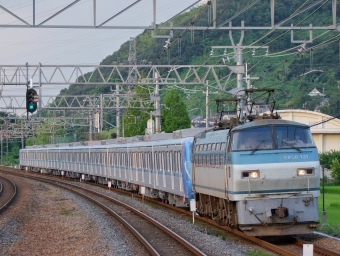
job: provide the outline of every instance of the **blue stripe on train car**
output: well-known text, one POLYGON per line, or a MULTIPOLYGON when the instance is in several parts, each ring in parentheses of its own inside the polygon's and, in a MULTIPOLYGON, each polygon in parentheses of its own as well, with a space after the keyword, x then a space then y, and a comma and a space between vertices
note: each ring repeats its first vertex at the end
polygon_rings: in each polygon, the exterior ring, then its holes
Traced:
POLYGON ((305 149, 301 148, 301 151, 293 150, 295 149, 285 151, 279 150, 266 150, 256 151, 251 155, 251 151, 247 152, 234 152, 228 154, 228 164, 238 165, 247 164, 260 164, 267 163, 265 164, 274 163, 302 162, 319 161, 318 154, 316 148, 310 149, 305 149))
POLYGON ((181 162, 182 168, 183 189, 184 191, 185 197, 189 199, 194 199, 194 193, 192 187, 192 179, 191 158, 191 154, 194 138, 190 137, 185 139, 184 139, 182 143, 182 164, 181 162))

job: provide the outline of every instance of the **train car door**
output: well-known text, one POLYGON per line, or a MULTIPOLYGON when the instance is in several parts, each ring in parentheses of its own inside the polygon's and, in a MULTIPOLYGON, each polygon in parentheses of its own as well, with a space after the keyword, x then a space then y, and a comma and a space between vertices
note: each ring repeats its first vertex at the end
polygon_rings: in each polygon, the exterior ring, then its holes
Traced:
POLYGON ((223 151, 223 163, 222 163, 224 167, 225 189, 225 195, 227 199, 229 197, 228 193, 229 189, 230 169, 228 164, 228 160, 229 142, 229 136, 227 136, 224 150, 223 151))

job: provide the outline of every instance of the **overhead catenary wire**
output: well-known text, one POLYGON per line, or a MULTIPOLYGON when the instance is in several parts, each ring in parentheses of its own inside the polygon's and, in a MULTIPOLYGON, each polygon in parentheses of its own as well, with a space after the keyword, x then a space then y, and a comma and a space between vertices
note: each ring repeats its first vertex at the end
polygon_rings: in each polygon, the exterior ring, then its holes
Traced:
POLYGON ((211 3, 211 1, 208 1, 207 3, 199 12, 194 18, 194 19, 190 21, 189 25, 187 25, 187 26, 173 42, 166 48, 168 49, 164 49, 160 55, 152 62, 153 64, 151 65, 155 65, 155 62, 159 61, 161 57, 171 46, 172 45, 180 39, 187 30, 191 28, 197 19, 203 12, 211 3))

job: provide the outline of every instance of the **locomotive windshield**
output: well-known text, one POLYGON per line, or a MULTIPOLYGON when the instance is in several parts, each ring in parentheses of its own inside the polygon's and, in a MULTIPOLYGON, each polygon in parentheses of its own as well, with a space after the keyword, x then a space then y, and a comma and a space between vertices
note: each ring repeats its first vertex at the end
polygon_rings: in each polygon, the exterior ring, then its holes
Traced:
POLYGON ((271 130, 271 126, 267 126, 256 128, 243 130, 236 132, 232 135, 232 139, 231 150, 250 150, 271 149, 292 148, 311 147, 315 147, 315 145, 310 132, 308 128, 292 126, 283 126, 274 126, 274 130, 271 130))
POLYGON ((275 129, 277 144, 278 148, 304 147, 308 147, 315 146, 314 142, 313 140, 309 129, 291 126, 276 126, 275 129))
POLYGON ((266 126, 267 127, 262 127, 258 128, 243 130, 233 134, 232 146, 232 150, 242 150, 263 149, 268 149, 272 148, 273 144, 270 127, 266 126))

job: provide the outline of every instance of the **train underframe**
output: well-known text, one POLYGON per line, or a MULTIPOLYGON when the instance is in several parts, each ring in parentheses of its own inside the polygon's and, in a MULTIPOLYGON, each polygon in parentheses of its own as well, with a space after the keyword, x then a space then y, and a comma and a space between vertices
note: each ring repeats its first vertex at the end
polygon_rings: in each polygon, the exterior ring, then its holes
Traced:
POLYGON ((196 196, 196 202, 197 212, 201 215, 212 219, 221 225, 229 226, 234 228, 238 226, 238 220, 236 207, 236 203, 232 201, 225 199, 212 196, 198 193, 196 196))
MULTIPOLYGON (((305 222, 299 222, 294 217, 289 224, 276 221, 265 223, 260 221, 257 223, 240 224, 239 221, 240 216, 237 211, 237 202, 200 193, 196 193, 196 212, 200 215, 211 219, 215 221, 220 225, 227 226, 238 229, 252 236, 276 236, 296 234, 303 234, 312 233, 319 223, 313 221, 305 222)), ((103 177, 92 175, 84 174, 68 171, 62 171, 53 169, 49 169, 30 167, 21 167, 22 170, 29 170, 33 172, 46 173, 58 176, 63 176, 69 178, 92 182, 100 184, 108 185, 110 181, 112 187, 133 192, 134 193, 142 194, 141 190, 141 186, 129 182, 117 180, 113 180, 103 177)), ((144 195, 149 198, 158 199, 165 203, 178 207, 187 208, 190 206, 190 202, 187 198, 148 187, 144 187, 144 195)), ((288 218, 285 213, 288 210, 279 207, 270 220, 288 218)))

